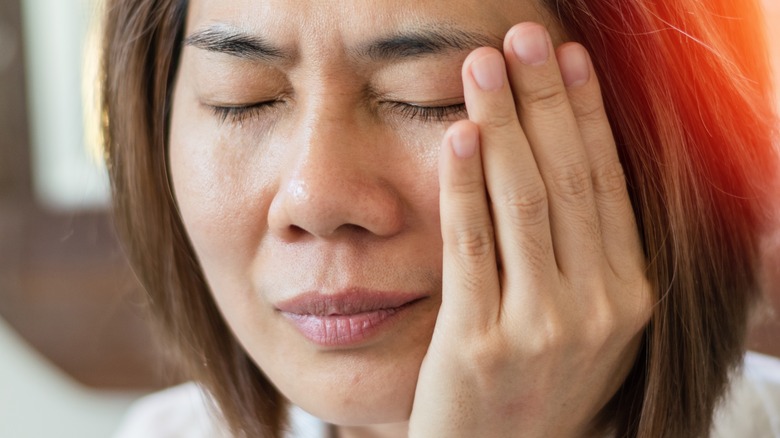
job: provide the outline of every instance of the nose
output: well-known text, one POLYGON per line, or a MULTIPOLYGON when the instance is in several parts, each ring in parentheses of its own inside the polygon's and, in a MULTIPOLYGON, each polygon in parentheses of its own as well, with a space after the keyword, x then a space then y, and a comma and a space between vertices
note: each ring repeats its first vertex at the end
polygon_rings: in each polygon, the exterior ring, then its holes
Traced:
POLYGON ((358 234, 388 237, 395 235, 404 227, 404 204, 398 191, 392 182, 393 176, 388 169, 387 156, 379 151, 375 136, 372 144, 370 127, 360 127, 345 117, 327 116, 313 117, 303 126, 296 127, 296 134, 286 138, 295 144, 287 145, 293 152, 289 162, 293 163, 287 169, 283 169, 278 189, 269 207, 268 219, 269 231, 284 240, 290 242, 310 236, 327 239, 331 239, 341 235, 349 235, 353 238, 358 234))

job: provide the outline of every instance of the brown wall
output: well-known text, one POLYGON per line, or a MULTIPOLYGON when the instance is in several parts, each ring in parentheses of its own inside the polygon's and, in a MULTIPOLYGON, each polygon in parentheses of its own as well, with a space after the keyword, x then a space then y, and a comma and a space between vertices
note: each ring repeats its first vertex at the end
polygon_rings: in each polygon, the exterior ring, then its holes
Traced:
POLYGON ((21 36, 19 30, 19 1, 0 0, 0 192, 0 199, 15 195, 26 196, 30 188, 29 157, 27 146, 26 111, 24 88, 24 74, 22 58, 21 36))
POLYGON ((140 309, 141 291, 121 253, 106 211, 55 213, 42 210, 32 199, 30 153, 25 96, 25 83, 19 0, 0 0, 0 313, 20 335, 58 366, 81 382, 94 386, 120 388, 150 388, 161 386, 160 361, 140 309))

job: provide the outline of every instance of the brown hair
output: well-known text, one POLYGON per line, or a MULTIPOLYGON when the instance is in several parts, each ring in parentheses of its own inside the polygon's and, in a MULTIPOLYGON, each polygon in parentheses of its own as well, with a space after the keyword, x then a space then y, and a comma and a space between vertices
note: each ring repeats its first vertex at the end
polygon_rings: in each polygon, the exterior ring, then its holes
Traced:
MULTIPOLYGON (((759 4, 746 0, 541 0, 573 39, 588 47, 598 71, 648 261, 648 275, 657 287, 658 301, 633 370, 603 414, 618 437, 706 436, 711 426, 712 412, 743 352, 749 304, 757 293, 758 240, 768 222, 778 159, 773 142, 775 119, 759 4)), ((186 12, 186 0, 107 0, 102 80, 103 128, 107 161, 112 184, 118 230, 126 244, 128 255, 147 291, 151 312, 189 377, 202 384, 212 396, 234 435, 278 437, 285 421, 283 398, 235 339, 215 305, 177 211, 166 162, 170 98, 181 45, 186 12)))

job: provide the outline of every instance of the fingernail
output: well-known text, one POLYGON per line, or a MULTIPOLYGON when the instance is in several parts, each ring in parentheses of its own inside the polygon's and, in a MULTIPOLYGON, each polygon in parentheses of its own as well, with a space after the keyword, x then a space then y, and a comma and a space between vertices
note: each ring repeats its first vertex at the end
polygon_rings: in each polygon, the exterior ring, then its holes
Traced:
POLYGON ((521 26, 516 30, 512 40, 512 47, 516 55, 524 64, 531 65, 540 65, 546 62, 549 57, 549 51, 547 33, 545 29, 539 25, 534 24, 521 26))
POLYGON ((567 47, 564 52, 560 54, 559 65, 562 77, 564 82, 567 87, 574 87, 583 85, 588 82, 590 75, 590 67, 589 56, 586 50, 582 47, 576 45, 567 47))
POLYGON ((472 157, 476 152, 478 140, 477 133, 471 129, 468 130, 460 129, 453 132, 450 137, 450 144, 455 155, 464 159, 472 157))
POLYGON ((505 67, 501 56, 497 53, 492 53, 481 57, 472 62, 471 67, 472 74, 478 86, 485 91, 493 91, 501 89, 504 85, 505 67))

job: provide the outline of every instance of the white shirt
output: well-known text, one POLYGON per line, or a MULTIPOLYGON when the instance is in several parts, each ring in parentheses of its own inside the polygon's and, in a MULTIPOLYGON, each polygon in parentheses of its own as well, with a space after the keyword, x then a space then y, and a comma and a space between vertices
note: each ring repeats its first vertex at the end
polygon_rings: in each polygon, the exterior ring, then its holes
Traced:
MULTIPOLYGON (((780 438, 780 359, 751 352, 747 352, 741 373, 734 377, 723 404, 716 411, 711 438, 780 438)), ((208 409, 208 397, 193 383, 187 383, 152 394, 141 399, 132 406, 114 438, 197 438, 228 437, 226 430, 208 409)), ((290 429, 285 431, 285 438, 328 438, 328 425, 296 406, 290 406, 290 429)))

